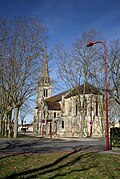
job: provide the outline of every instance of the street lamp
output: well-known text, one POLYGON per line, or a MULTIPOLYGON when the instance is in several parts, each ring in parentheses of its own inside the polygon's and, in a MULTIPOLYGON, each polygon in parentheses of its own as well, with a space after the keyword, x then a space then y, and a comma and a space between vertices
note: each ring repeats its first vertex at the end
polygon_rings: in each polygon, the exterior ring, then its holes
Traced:
POLYGON ((106 61, 106 46, 105 42, 99 41, 95 42, 91 41, 87 44, 87 47, 90 47, 98 43, 101 43, 103 45, 104 49, 104 59, 105 73, 105 78, 106 92, 106 150, 109 150, 109 133, 108 118, 108 67, 106 61))

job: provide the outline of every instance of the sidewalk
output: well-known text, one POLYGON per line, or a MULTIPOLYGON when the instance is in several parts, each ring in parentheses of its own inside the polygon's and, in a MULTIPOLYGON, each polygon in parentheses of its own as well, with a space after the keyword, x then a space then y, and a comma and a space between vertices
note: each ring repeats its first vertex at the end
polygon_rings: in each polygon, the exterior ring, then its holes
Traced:
MULTIPOLYGON (((85 138, 60 138, 61 140, 74 141, 94 141, 105 140, 102 138, 89 138, 83 137, 85 138)), ((54 139, 59 139, 57 137, 55 138, 54 136, 54 139)))
POLYGON ((103 153, 114 154, 120 154, 120 148, 115 149, 102 151, 99 153, 103 153))

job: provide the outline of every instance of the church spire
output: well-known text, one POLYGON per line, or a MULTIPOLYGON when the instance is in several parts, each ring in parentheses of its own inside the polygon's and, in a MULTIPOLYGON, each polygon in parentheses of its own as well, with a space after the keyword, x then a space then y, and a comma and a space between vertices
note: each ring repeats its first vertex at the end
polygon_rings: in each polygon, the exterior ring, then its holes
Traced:
POLYGON ((44 49, 43 52, 43 60, 42 65, 41 74, 38 80, 38 94, 37 99, 37 103, 38 105, 41 100, 41 99, 45 98, 44 99, 48 98, 52 96, 52 80, 49 76, 48 65, 48 58, 46 49, 44 49))
POLYGON ((42 72, 41 77, 44 78, 49 78, 48 65, 48 58, 47 54, 46 49, 43 49, 43 59, 42 68, 42 72))

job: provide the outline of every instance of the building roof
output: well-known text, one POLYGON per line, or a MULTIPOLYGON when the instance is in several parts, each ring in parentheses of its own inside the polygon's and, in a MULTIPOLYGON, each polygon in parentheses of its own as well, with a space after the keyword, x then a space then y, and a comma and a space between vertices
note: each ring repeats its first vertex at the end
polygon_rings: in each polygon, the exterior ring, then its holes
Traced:
POLYGON ((47 105, 49 110, 61 110, 61 107, 59 103, 57 102, 50 101, 46 101, 47 105))
MULTIPOLYGON (((78 85, 74 88, 70 90, 68 90, 59 94, 56 95, 46 99, 46 101, 57 102, 61 101, 62 100, 62 96, 65 95, 66 95, 66 98, 72 96, 74 96, 78 94, 84 94, 84 84, 82 85, 78 85)), ((92 94, 90 93, 95 94, 102 94, 99 89, 87 82, 86 84, 85 82, 85 94, 92 94)))
POLYGON ((66 95, 66 99, 67 98, 71 96, 74 96, 78 94, 84 94, 85 91, 85 94, 102 94, 99 89, 87 82, 88 83, 86 83, 82 85, 78 85, 72 90, 67 94, 69 95, 66 95))
POLYGON ((74 88, 72 90, 68 90, 66 91, 51 97, 46 99, 45 102, 46 100, 47 105, 49 110, 61 110, 61 107, 59 103, 58 102, 62 100, 62 96, 65 96, 65 98, 70 98, 68 97, 74 96, 80 94, 84 94, 84 90, 85 90, 85 94, 102 94, 99 89, 88 83, 85 83, 85 86, 84 84, 82 85, 78 85, 74 88))
POLYGON ((63 92, 51 97, 46 99, 46 101, 57 102, 61 101, 62 100, 62 96, 68 93, 69 90, 68 90, 64 92, 63 92))

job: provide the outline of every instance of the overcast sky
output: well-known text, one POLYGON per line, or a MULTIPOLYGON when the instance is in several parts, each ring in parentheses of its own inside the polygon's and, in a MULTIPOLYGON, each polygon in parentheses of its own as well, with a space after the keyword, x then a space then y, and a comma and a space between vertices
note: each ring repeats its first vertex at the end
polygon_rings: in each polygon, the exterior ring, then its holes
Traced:
POLYGON ((48 46, 52 46, 56 43, 60 41, 62 41, 67 45, 68 45, 75 39, 79 37, 81 37, 82 32, 87 31, 92 28, 94 28, 102 33, 102 36, 108 41, 112 39, 117 38, 120 36, 120 1, 118 0, 0 0, 0 16, 7 16, 11 18, 15 18, 14 17, 19 15, 34 16, 40 17, 44 23, 48 26, 49 32, 49 41, 48 46))

